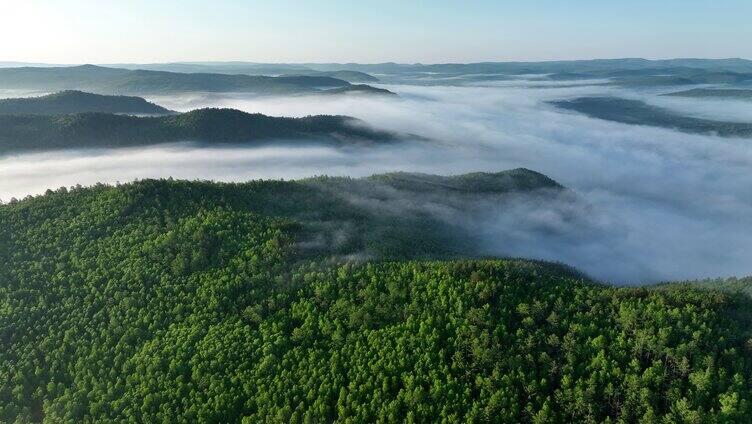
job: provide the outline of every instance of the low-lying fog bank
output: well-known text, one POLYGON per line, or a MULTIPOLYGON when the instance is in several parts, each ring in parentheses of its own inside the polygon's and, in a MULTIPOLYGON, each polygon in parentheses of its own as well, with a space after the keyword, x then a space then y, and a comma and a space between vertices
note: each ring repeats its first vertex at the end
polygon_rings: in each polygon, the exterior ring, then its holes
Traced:
MULTIPOLYGON (((0 198, 6 200, 64 185, 124 182, 139 178, 158 177, 236 181, 258 178, 297 178, 323 174, 361 176, 396 170, 449 174, 526 167, 543 173, 575 191, 577 200, 539 204, 522 201, 497 207, 489 201, 486 214, 468 221, 483 238, 484 248, 490 254, 531 257, 568 263, 600 279, 625 283, 752 274, 752 153, 752 140, 690 135, 664 129, 610 123, 559 110, 545 103, 549 100, 594 95, 641 95, 606 86, 548 87, 541 90, 513 84, 495 84, 491 87, 387 86, 401 96, 394 99, 357 96, 266 98, 252 98, 240 95, 190 95, 147 99, 170 109, 182 111, 209 106, 229 107, 278 116, 302 116, 316 114, 344 114, 360 118, 379 128, 428 136, 436 141, 357 149, 314 147, 266 147, 250 149, 198 149, 182 144, 141 149, 28 154, 0 158, 0 198)), ((700 111, 710 103, 686 99, 656 101, 672 108, 700 111)))

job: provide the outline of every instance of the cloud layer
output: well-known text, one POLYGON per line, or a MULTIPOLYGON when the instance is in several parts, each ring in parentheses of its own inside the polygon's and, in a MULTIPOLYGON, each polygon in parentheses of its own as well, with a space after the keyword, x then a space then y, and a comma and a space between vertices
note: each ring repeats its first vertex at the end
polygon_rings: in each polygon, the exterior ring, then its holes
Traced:
MULTIPOLYGON (((251 98, 239 95, 195 95, 175 97, 152 97, 147 99, 177 111, 209 106, 230 107, 273 115, 296 116, 325 113, 353 115, 381 128, 431 137, 435 142, 414 142, 377 148, 342 150, 314 146, 299 148, 280 146, 251 149, 201 149, 176 145, 134 150, 27 154, 0 159, 0 198, 5 200, 62 186, 169 176, 190 179, 243 180, 255 178, 296 178, 322 174, 362 176, 381 172, 399 170, 447 174, 526 167, 544 173, 575 191, 574 198, 543 202, 526 199, 515 202, 489 202, 479 214, 466 219, 465 224, 482 237, 482 249, 490 254, 531 257, 566 262, 597 278, 620 283, 653 282, 663 280, 752 274, 752 141, 687 134, 664 129, 617 124, 559 111, 544 102, 550 100, 589 95, 627 95, 690 113, 718 116, 723 114, 716 102, 681 99, 655 100, 651 93, 630 93, 608 86, 549 86, 537 89, 534 82, 504 81, 492 85, 456 87, 436 86, 388 86, 402 96, 398 99, 368 98, 354 96, 334 97, 251 98)), ((741 105, 734 104, 733 119, 748 116, 741 105)))

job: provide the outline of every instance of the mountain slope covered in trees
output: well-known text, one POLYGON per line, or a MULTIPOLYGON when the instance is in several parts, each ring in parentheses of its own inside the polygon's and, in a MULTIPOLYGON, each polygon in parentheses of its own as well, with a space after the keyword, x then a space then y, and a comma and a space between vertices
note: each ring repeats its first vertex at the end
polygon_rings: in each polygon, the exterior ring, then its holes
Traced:
POLYGON ((363 84, 355 84, 343 87, 324 90, 321 93, 329 95, 353 94, 366 95, 389 96, 397 97, 397 94, 389 90, 375 87, 363 84))
POLYGON ((109 94, 138 93, 211 92, 245 92, 259 94, 285 94, 306 93, 328 88, 337 88, 349 85, 347 81, 327 76, 285 76, 275 77, 255 75, 241 75, 206 73, 188 73, 112 68, 90 65, 67 67, 40 67, 6 68, 0 69, 0 88, 55 91, 60 90, 78 90, 109 94))
POLYGON ((99 113, 88 113, 44 116, 38 115, 0 115, 0 154, 23 151, 80 148, 105 148, 143 146, 164 143, 189 141, 213 144, 230 143, 249 145, 271 140, 286 140, 290 142, 325 142, 339 145, 348 144, 388 142, 396 139, 397 135, 389 132, 372 129, 361 121, 350 117, 321 115, 298 118, 272 117, 260 114, 251 114, 232 109, 200 109, 180 114, 154 117, 144 117, 99 113))
POLYGON ((481 422, 742 422, 752 411, 750 341, 733 311, 751 307, 745 297, 695 289, 682 285, 656 289, 607 287, 591 281, 563 266, 519 260, 427 260, 445 255, 431 244, 445 242, 453 230, 440 222, 420 227, 421 214, 394 211, 389 215, 372 207, 399 192, 442 199, 453 192, 464 205, 476 195, 519 193, 550 195, 562 190, 554 181, 526 169, 494 174, 473 174, 449 178, 414 174, 387 174, 366 179, 318 178, 300 181, 258 181, 240 184, 149 180, 118 186, 64 189, 0 206, 0 404, 0 421, 266 422, 481 422), (424 251, 416 256, 378 247, 399 237, 402 228, 414 230, 402 236, 408 252, 424 251), (343 262, 347 255, 365 251, 374 259, 343 262), (323 240, 318 237, 350 226, 353 232, 323 240))
POLYGON ((352 83, 378 82, 379 79, 364 72, 341 69, 329 71, 323 71, 315 70, 308 66, 300 64, 234 62, 179 62, 174 63, 132 64, 112 64, 106 66, 136 70, 165 71, 169 72, 190 73, 208 73, 283 76, 323 76, 335 78, 352 83))
POLYGON ((0 114, 39 114, 43 115, 66 114, 94 112, 124 114, 147 115, 160 115, 173 113, 167 109, 138 97, 101 95, 72 90, 68 90, 37 97, 0 99, 0 114))
POLYGON ((347 81, 351 83, 372 83, 377 82, 380 80, 373 76, 363 72, 343 70, 333 71, 316 71, 313 70, 309 71, 305 71, 283 74, 283 76, 323 76, 335 78, 347 81))
POLYGON ((752 123, 736 122, 725 122, 679 115, 669 110, 651 105, 641 101, 614 97, 583 97, 570 100, 554 101, 554 105, 561 108, 581 113, 594 118, 636 125, 644 125, 675 129, 683 132, 716 135, 724 137, 752 137, 752 123))

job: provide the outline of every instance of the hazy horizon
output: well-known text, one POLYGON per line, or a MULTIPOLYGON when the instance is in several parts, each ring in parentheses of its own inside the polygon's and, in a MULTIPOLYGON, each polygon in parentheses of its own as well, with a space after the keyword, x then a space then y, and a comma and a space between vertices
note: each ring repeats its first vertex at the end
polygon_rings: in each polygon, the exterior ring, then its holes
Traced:
POLYGON ((637 99, 690 116, 752 121, 748 103, 653 96, 655 92, 596 85, 571 86, 555 82, 543 89, 538 81, 516 80, 452 86, 384 85, 400 95, 394 98, 300 96, 284 97, 258 97, 247 94, 168 94, 145 96, 150 101, 181 112, 206 107, 232 108, 274 116, 304 116, 313 114, 352 115, 378 128, 428 137, 433 143, 403 143, 365 149, 307 148, 282 145, 254 148, 208 149, 182 145, 163 145, 136 149, 26 153, 0 158, 0 198, 5 200, 76 184, 115 183, 147 178, 205 179, 223 181, 245 181, 255 179, 293 179, 325 174, 358 177, 389 171, 407 171, 446 175, 524 167, 545 174, 574 191, 577 200, 551 200, 545 203, 486 204, 488 215, 461 222, 472 231, 481 232, 487 253, 565 262, 600 280, 633 284, 650 282, 749 274, 748 250, 752 249, 752 236, 749 232, 752 205, 745 195, 752 180, 745 172, 752 160, 747 139, 724 139, 711 135, 688 134, 669 129, 627 125, 579 116, 547 105, 549 100, 587 96, 614 96, 637 99))
POLYGON ((612 57, 596 57, 524 60, 495 60, 455 62, 451 61, 422 62, 416 61, 398 61, 388 60, 379 62, 329 61, 259 61, 246 59, 200 60, 202 59, 171 61, 135 62, 65 62, 24 61, 0 58, 0 65, 37 66, 74 66, 91 65, 107 67, 115 67, 119 65, 156 65, 179 64, 244 64, 267 65, 325 65, 329 64, 344 65, 352 64, 359 65, 377 65, 386 64, 411 65, 481 64, 486 63, 531 63, 609 61, 628 60, 642 60, 655 62, 679 60, 723 61, 730 60, 752 61, 752 56, 748 57, 626 57, 616 56, 612 57))
POLYGON ((619 3, 590 0, 565 3, 549 0, 526 4, 517 2, 481 0, 471 4, 450 0, 437 1, 426 4, 408 4, 392 0, 377 2, 350 2, 330 0, 313 3, 300 1, 268 2, 219 0, 209 5, 196 0, 150 2, 141 0, 125 3, 109 1, 99 2, 84 0, 33 0, 25 2, 6 2, 0 20, 0 37, 14 42, 0 45, 0 60, 47 63, 149 63, 240 60, 267 63, 378 63, 387 62, 454 63, 561 60, 628 57, 662 58, 671 57, 752 57, 752 45, 738 41, 752 38, 752 27, 745 21, 752 13, 752 3, 740 0, 713 2, 705 0, 619 3))

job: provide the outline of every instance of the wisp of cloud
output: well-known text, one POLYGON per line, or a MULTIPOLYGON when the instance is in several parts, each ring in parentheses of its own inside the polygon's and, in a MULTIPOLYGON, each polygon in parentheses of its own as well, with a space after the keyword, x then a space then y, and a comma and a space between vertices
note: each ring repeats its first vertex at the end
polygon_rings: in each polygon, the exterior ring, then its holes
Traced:
MULTIPOLYGON (((596 85, 534 87, 533 82, 505 81, 481 86, 387 86, 401 96, 395 99, 357 96, 307 96, 258 98, 244 95, 207 94, 151 97, 147 99, 172 109, 184 111, 200 107, 227 107, 279 116, 302 116, 314 114, 344 114, 361 118, 376 127, 429 137, 431 141, 413 141, 380 147, 343 149, 318 146, 292 147, 285 144, 255 148, 199 148, 189 145, 168 145, 138 149, 26 154, 0 158, 0 197, 5 200, 62 186, 162 177, 240 181, 257 178, 297 178, 323 174, 361 176, 396 170, 448 174, 526 167, 544 173, 572 190, 565 196, 543 199, 520 198, 515 201, 482 201, 472 216, 445 214, 444 220, 456 219, 481 239, 479 249, 490 255, 515 256, 560 261, 576 267, 594 277, 617 283, 647 283, 655 281, 752 274, 752 140, 685 134, 671 130, 606 122, 559 110, 548 104, 548 100, 596 95, 627 96, 620 88, 596 85)), ((702 114, 712 103, 682 99, 660 99, 656 104, 702 114)))

